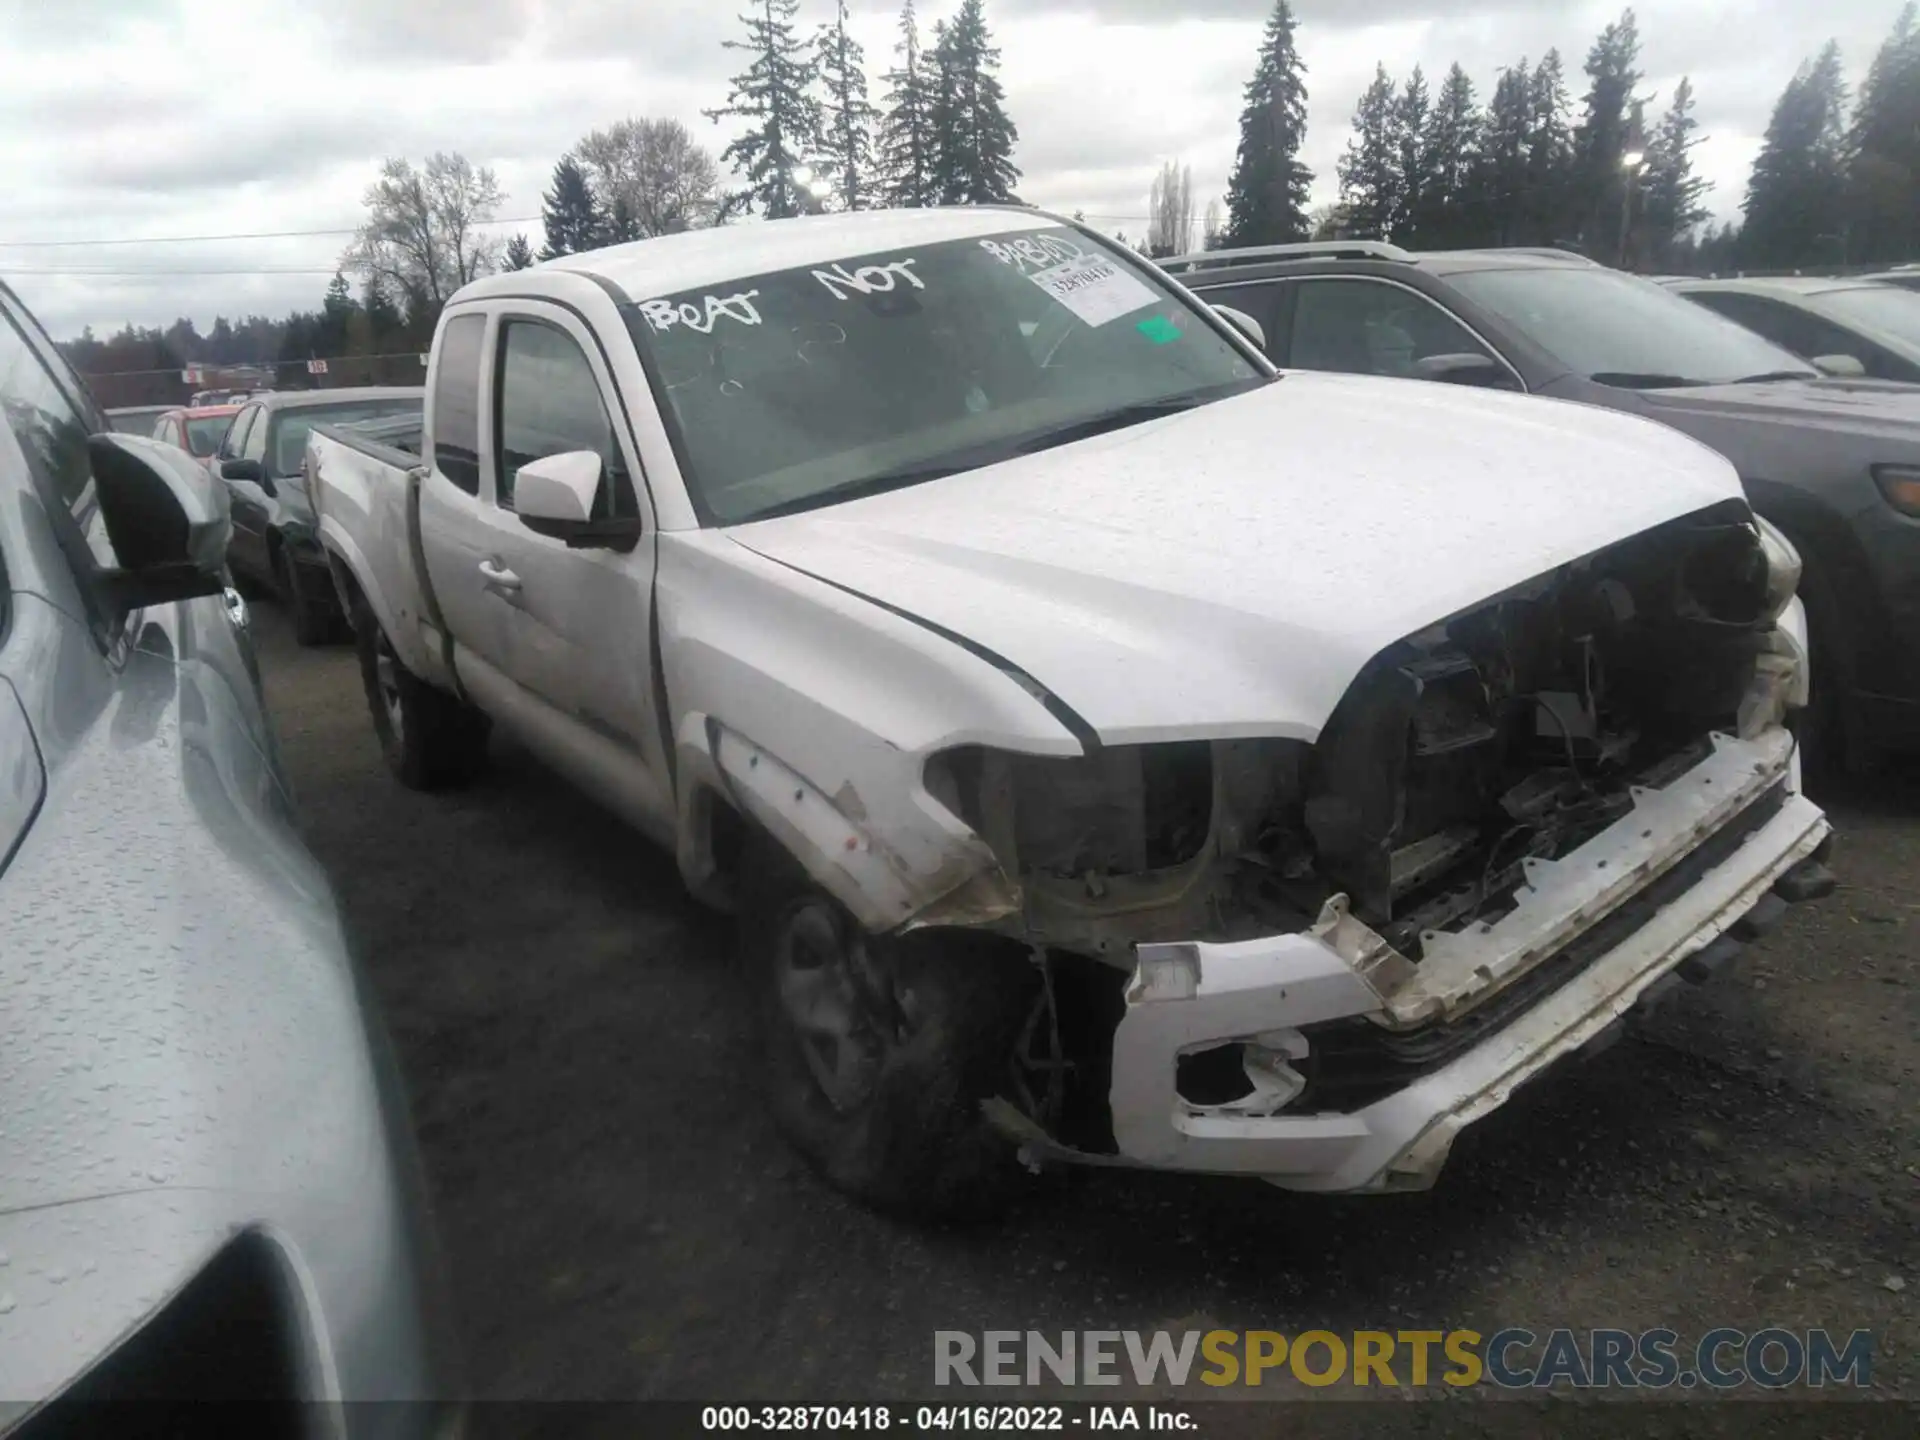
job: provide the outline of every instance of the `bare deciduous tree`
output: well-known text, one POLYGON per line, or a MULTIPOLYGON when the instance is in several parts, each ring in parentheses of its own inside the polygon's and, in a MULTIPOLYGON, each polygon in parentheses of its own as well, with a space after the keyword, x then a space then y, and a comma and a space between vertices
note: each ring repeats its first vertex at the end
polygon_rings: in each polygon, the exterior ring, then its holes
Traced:
POLYGON ((1220 200, 1216 197, 1209 200, 1206 207, 1202 231, 1202 248, 1209 251, 1221 248, 1223 240, 1224 217, 1220 200))
POLYGON ((490 167, 475 167, 458 152, 433 153, 419 170, 403 157, 385 160, 379 178, 364 194, 368 216, 340 261, 342 269, 403 300, 410 320, 432 319, 448 298, 465 283, 495 268, 500 243, 479 228, 494 218, 504 196, 490 167))
POLYGON ((1189 251, 1194 219, 1190 168, 1169 159, 1151 185, 1149 207, 1148 253, 1156 258, 1183 254, 1189 251))
POLYGON ((588 134, 571 152, 586 171, 602 209, 610 215, 622 208, 632 234, 621 238, 643 238, 682 231, 716 223, 720 207, 716 195, 719 174, 713 157, 694 141, 684 124, 672 119, 629 118, 588 134))

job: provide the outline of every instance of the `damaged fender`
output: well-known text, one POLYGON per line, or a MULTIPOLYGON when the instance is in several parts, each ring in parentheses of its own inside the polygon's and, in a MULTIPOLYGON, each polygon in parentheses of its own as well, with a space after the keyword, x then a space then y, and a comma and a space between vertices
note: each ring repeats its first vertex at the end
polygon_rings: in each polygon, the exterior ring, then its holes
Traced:
MULTIPOLYGON (((978 924, 1019 910, 1019 891, 1002 875, 990 847, 962 826, 937 831, 932 824, 910 835, 875 826, 851 780, 830 796, 758 744, 708 717, 700 728, 704 744, 697 763, 741 814, 754 820, 866 929, 876 932, 899 927, 929 907, 965 889, 978 924)), ((682 837, 696 833, 683 816, 682 837)))

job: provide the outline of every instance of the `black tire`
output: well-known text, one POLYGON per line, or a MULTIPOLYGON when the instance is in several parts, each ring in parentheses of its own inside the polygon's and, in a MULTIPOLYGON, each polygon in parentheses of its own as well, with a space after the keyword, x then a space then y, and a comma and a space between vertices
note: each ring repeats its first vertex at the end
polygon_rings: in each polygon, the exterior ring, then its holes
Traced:
POLYGON ((1811 788, 1822 788, 1842 779, 1860 776, 1869 768, 1872 760, 1848 698, 1853 691, 1854 669, 1836 599, 1823 574, 1805 559, 1806 549, 1795 541, 1803 556, 1804 569, 1798 592, 1806 612, 1812 671, 1809 704, 1799 713, 1794 727, 1801 747, 1801 766, 1811 788))
POLYGON ((403 785, 420 790, 450 789, 471 782, 485 768, 490 721, 482 712, 418 679, 400 663, 390 642, 364 600, 354 605, 353 628, 363 682, 375 733, 388 766, 403 785))
POLYGON ((291 619, 296 642, 303 647, 317 647, 333 641, 338 635, 338 619, 324 597, 314 593, 312 582, 302 578, 299 567, 284 548, 276 546, 273 556, 277 592, 291 619))
POLYGON ((918 1219, 979 1219, 1001 1212, 1021 1194, 1027 1178, 1011 1142, 984 1118, 982 1102, 1012 1092, 1013 1053, 1039 988, 1038 974, 1026 958, 1002 941, 961 931, 926 931, 903 937, 869 937, 779 849, 764 838, 748 846, 742 864, 740 931, 742 955, 762 1025, 770 1110, 788 1142, 835 1187, 876 1209, 918 1219), (818 985, 857 1012, 850 1043, 821 1042, 826 1025, 804 1026, 786 976, 816 974, 818 985))

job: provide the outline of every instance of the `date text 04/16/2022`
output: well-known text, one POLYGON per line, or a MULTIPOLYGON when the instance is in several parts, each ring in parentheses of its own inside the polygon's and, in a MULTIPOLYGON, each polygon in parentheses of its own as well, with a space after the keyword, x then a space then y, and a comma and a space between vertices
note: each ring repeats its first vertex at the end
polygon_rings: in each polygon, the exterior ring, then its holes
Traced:
POLYGON ((702 1408, 701 1430, 718 1432, 895 1431, 912 1434, 957 1431, 994 1434, 1033 1432, 1122 1431, 1190 1432, 1199 1428, 1190 1413, 1180 1408, 1149 1405, 893 1405, 880 1404, 849 1406, 710 1406, 702 1408))

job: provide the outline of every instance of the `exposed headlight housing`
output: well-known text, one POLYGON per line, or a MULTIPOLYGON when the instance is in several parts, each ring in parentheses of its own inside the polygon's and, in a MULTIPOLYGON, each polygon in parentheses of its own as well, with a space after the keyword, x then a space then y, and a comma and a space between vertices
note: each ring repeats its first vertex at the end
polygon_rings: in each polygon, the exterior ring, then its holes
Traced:
POLYGON ((1876 465, 1873 469, 1874 478, 1888 504, 1904 515, 1920 519, 1920 467, 1893 465, 1876 465))

